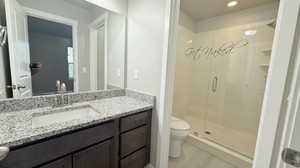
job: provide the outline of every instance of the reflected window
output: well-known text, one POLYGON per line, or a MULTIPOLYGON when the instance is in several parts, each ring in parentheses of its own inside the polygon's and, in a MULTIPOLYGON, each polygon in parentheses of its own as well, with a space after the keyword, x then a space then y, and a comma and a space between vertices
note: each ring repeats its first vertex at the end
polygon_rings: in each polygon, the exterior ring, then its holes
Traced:
POLYGON ((69 79, 74 79, 74 62, 73 51, 73 47, 69 47, 67 48, 68 58, 68 73, 69 79))

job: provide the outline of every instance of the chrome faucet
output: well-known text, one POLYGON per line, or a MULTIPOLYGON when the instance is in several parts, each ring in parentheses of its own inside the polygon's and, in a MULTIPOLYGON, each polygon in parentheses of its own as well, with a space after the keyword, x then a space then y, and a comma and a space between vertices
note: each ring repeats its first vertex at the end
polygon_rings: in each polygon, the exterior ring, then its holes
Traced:
POLYGON ((67 91, 67 89, 66 84, 61 82, 61 81, 58 80, 56 83, 57 90, 58 94, 56 96, 56 101, 55 106, 63 106, 69 103, 68 100, 68 96, 64 96, 64 95, 67 91))

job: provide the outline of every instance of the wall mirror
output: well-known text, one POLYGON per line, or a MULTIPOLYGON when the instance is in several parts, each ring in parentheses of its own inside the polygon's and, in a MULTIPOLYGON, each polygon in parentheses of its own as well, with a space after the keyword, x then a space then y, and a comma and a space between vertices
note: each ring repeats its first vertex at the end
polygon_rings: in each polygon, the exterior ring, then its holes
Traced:
POLYGON ((7 36, 8 42, 1 47, 0 58, 0 73, 0 98, 19 98, 44 95, 55 94, 64 89, 68 92, 78 92, 85 91, 124 88, 125 37, 126 17, 95 5, 83 0, 4 0, 5 18, 1 20, 1 24, 6 24, 6 31, 3 36, 7 36))

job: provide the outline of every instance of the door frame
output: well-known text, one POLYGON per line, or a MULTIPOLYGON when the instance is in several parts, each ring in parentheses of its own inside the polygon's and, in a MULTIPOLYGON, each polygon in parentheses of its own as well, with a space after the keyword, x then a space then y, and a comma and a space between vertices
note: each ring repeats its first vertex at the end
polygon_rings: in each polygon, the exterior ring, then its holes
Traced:
POLYGON ((300 24, 298 24, 297 27, 297 33, 298 37, 295 41, 294 50, 294 63, 289 72, 292 75, 288 77, 290 81, 287 85, 286 94, 288 95, 285 101, 286 101, 286 106, 282 111, 283 115, 280 116, 284 117, 283 123, 280 123, 282 127, 283 127, 281 132, 280 132, 282 136, 276 140, 280 141, 276 144, 278 144, 278 149, 275 154, 274 152, 273 159, 275 162, 276 160, 276 168, 284 168, 287 166, 281 158, 281 153, 284 149, 285 148, 290 147, 291 144, 293 140, 294 131, 296 127, 297 117, 299 116, 300 112, 300 35, 300 24))
POLYGON ((281 112, 281 119, 279 123, 279 129, 278 133, 282 136, 277 137, 276 142, 275 151, 273 152, 273 156, 272 161, 276 163, 273 165, 277 168, 284 168, 287 166, 281 158, 281 153, 284 148, 290 147, 293 137, 297 116, 299 114, 300 102, 300 2, 289 3, 290 12, 289 17, 293 19, 293 21, 295 17, 297 19, 297 23, 294 21, 294 25, 292 25, 294 29, 294 36, 292 48, 292 53, 291 55, 293 63, 289 70, 290 75, 288 81, 289 81, 286 85, 286 92, 285 105, 281 112))
MULTIPOLYGON (((253 168, 269 167, 272 166, 272 158, 278 154, 273 153, 277 148, 275 142, 279 139, 286 137, 282 136, 277 137, 279 122, 281 117, 282 108, 284 107, 283 102, 289 99, 289 95, 286 96, 285 90, 287 86, 286 83, 288 78, 288 74, 290 67, 290 61, 293 55, 293 49, 298 19, 300 4, 299 0, 281 0, 278 13, 277 24, 275 31, 275 36, 272 49, 272 54, 270 64, 270 68, 268 74, 269 76, 267 80, 266 89, 264 96, 263 104, 256 147, 253 165, 253 168)), ((285 125, 289 123, 283 123, 285 125)))
POLYGON ((91 90, 97 90, 98 83, 97 70, 97 63, 98 65, 97 58, 98 57, 97 50, 98 40, 97 35, 99 28, 101 28, 103 25, 104 31, 104 79, 104 90, 108 89, 107 88, 108 78, 107 74, 108 70, 108 65, 107 60, 108 62, 107 47, 107 42, 108 34, 107 36, 108 24, 108 13, 105 13, 99 17, 89 25, 89 33, 90 39, 89 43, 90 45, 89 51, 90 49, 90 86, 91 90))
MULTIPOLYGON (((278 122, 279 121, 282 104, 284 97, 285 86, 288 73, 290 60, 292 53, 292 49, 296 26, 296 17, 298 17, 299 12, 295 12, 295 8, 299 8, 299 0, 281 0, 277 20, 277 25, 275 31, 275 36, 272 48, 272 54, 270 62, 269 75, 266 86, 263 103, 256 147, 253 164, 253 168, 266 168, 271 166, 271 162, 273 155, 274 146, 276 138, 278 122)), ((175 50, 176 30, 174 31, 176 27, 180 10, 180 0, 176 0, 168 3, 166 10, 170 16, 166 22, 168 22, 168 42, 169 42, 167 54, 167 59, 163 63, 162 91, 161 96, 162 100, 161 104, 165 104, 163 108, 164 114, 163 128, 168 128, 163 130, 162 134, 168 136, 170 133, 170 119, 172 114, 174 77, 175 71, 176 58, 174 50, 175 50), (168 8, 172 8, 169 12, 168 8)), ((159 167, 167 165, 168 149, 169 151, 168 141, 163 136, 158 139, 163 142, 160 150, 158 153, 159 167)))
POLYGON ((31 8, 25 7, 23 7, 26 16, 30 16, 35 17, 42 19, 59 23, 67 25, 72 26, 73 52, 74 62, 74 92, 78 92, 79 90, 79 75, 78 70, 79 72, 79 67, 78 62, 79 64, 78 57, 78 21, 68 18, 66 18, 61 16, 46 12, 31 8))

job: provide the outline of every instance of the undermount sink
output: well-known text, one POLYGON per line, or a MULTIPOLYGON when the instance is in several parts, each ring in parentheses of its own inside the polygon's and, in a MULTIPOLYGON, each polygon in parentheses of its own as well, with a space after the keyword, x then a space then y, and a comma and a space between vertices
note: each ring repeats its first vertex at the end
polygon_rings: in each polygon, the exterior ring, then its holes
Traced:
POLYGON ((94 108, 89 105, 81 105, 79 106, 73 106, 61 108, 46 110, 42 112, 38 113, 34 113, 32 117, 32 127, 35 128, 48 126, 57 123, 61 123, 79 119, 89 118, 99 116, 99 114, 94 108))

